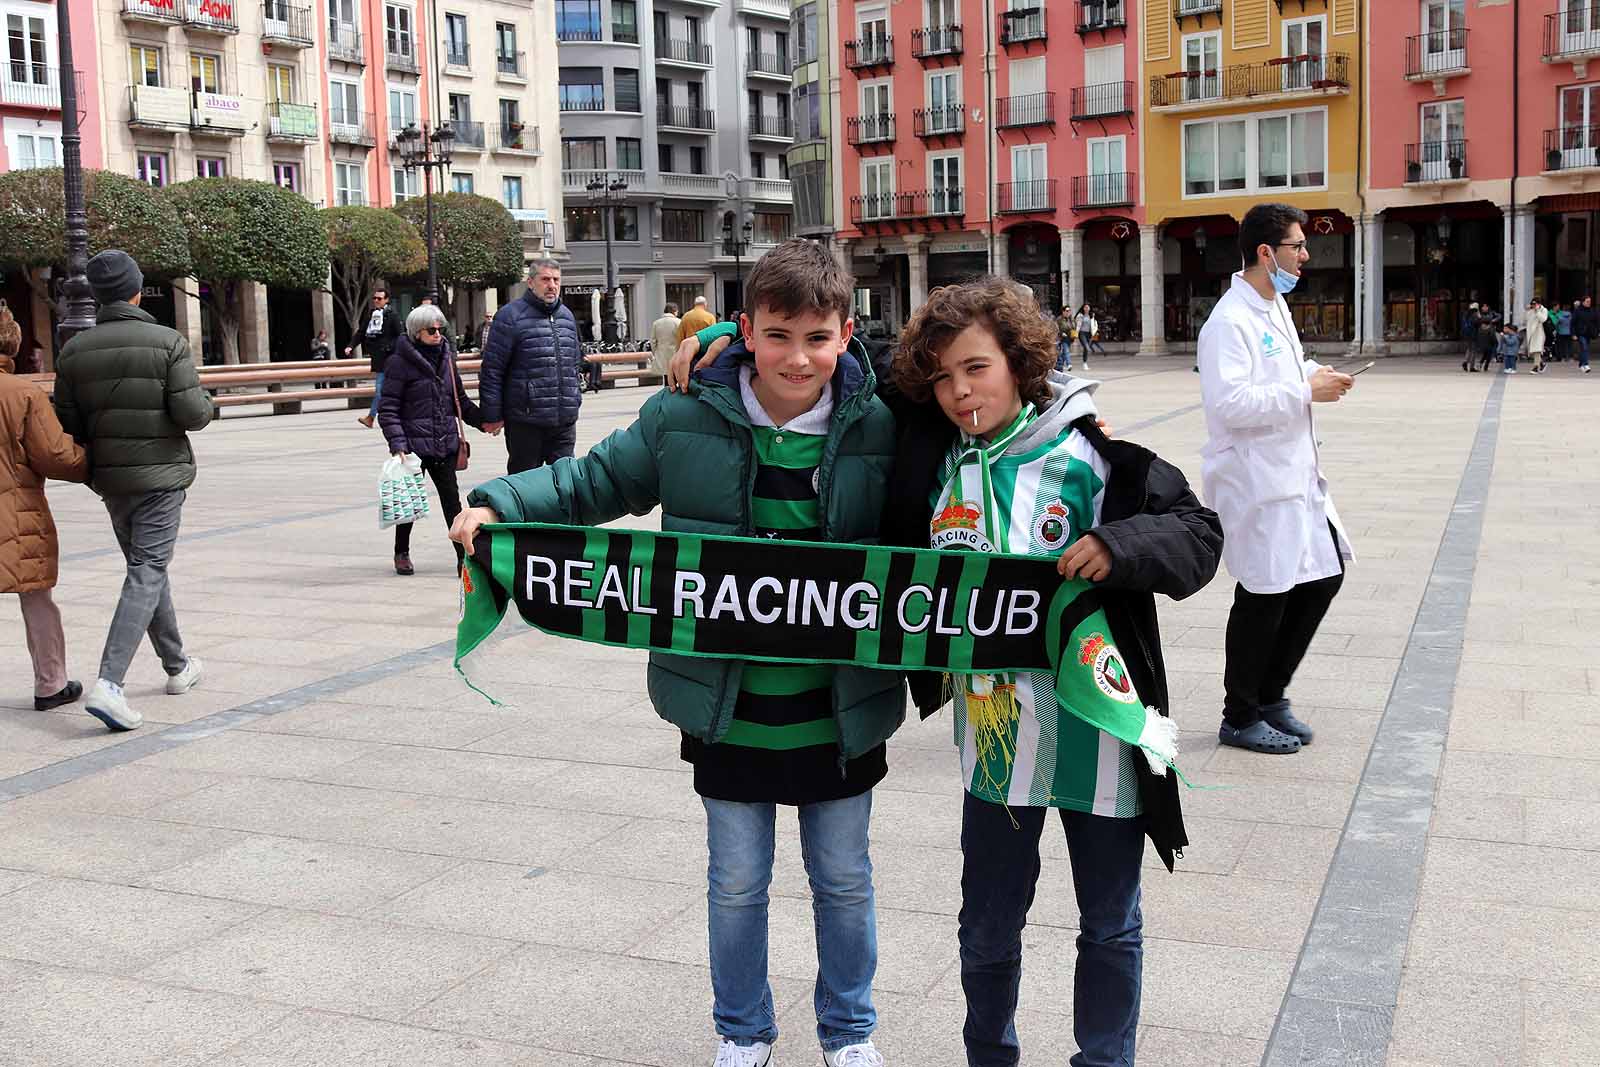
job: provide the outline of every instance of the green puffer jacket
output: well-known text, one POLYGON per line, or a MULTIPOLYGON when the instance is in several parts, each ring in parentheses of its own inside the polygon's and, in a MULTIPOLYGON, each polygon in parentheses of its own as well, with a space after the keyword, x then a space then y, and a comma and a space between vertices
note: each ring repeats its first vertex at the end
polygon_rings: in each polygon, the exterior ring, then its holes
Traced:
MULTIPOLYGON (((750 536, 756 466, 751 424, 741 398, 738 380, 739 364, 752 358, 741 342, 724 351, 713 365, 697 372, 688 395, 662 390, 644 404, 634 425, 611 434, 582 458, 571 458, 481 485, 468 495, 469 505, 491 507, 505 522, 532 521, 595 526, 627 514, 644 515, 660 504, 664 531, 750 536)), ((876 544, 895 445, 893 416, 874 395, 874 379, 864 350, 853 340, 833 376, 835 407, 818 477, 824 541, 876 544)), ((744 662, 651 653, 647 677, 650 697, 660 717, 709 744, 721 740, 732 721, 744 662)), ((833 708, 841 739, 840 765, 884 742, 904 720, 905 698, 901 676, 893 671, 840 666, 833 677, 833 708)))
POLYGON ((196 478, 196 466, 186 433, 204 428, 212 418, 213 404, 201 387, 188 344, 178 332, 158 324, 147 312, 120 300, 99 308, 96 326, 70 340, 57 359, 54 399, 55 410, 66 431, 89 451, 91 486, 102 495, 127 495, 188 488, 196 478))

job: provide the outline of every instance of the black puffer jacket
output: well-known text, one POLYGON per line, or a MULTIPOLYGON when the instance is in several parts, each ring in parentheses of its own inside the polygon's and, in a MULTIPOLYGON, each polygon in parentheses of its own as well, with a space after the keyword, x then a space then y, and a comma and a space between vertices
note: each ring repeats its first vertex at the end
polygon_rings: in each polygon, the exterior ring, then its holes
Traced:
MULTIPOLYGON (((1091 416, 1073 423, 1111 467, 1102 502, 1100 525, 1091 531, 1107 545, 1113 560, 1111 575, 1098 586, 1115 642, 1124 652, 1135 687, 1145 702, 1167 715, 1170 707, 1154 594, 1161 593, 1180 600, 1202 589, 1213 578, 1221 556, 1223 535, 1219 518, 1199 502, 1181 471, 1138 444, 1106 438, 1091 416)), ((896 465, 884 517, 883 542, 908 547, 927 547, 937 468, 954 438, 954 428, 934 404, 917 405, 897 396, 890 401, 900 428, 896 465)), ((1175 774, 1156 777, 1143 759, 1134 759, 1148 836, 1168 870, 1187 843, 1175 774)), ((946 702, 941 676, 931 672, 912 672, 908 677, 913 700, 926 718, 946 702)))
POLYGON ((361 320, 358 331, 352 338, 350 347, 352 354, 358 351, 367 356, 373 373, 386 373, 387 363, 399 341, 404 337, 403 317, 391 306, 386 305, 382 310, 379 330, 371 333, 371 317, 374 309, 369 309, 361 320))
POLYGON ((129 495, 189 488, 196 478, 196 464, 186 433, 203 429, 213 416, 213 404, 200 385, 189 346, 179 333, 157 323, 152 316, 130 303, 117 300, 99 308, 96 326, 74 337, 64 347, 55 367, 54 408, 63 428, 89 452, 90 483, 101 495, 129 495))
POLYGON ((406 336, 400 337, 389 360, 377 417, 392 453, 411 453, 431 460, 455 457, 460 439, 455 402, 460 401, 462 419, 469 425, 481 428, 482 420, 479 409, 468 396, 455 365, 455 354, 447 344, 420 346, 406 336))
POLYGON ((579 376, 583 365, 577 322, 570 309, 560 302, 546 303, 536 298, 531 290, 501 308, 494 317, 482 358, 479 389, 486 422, 512 421, 547 427, 563 425, 577 420, 580 406, 579 376))

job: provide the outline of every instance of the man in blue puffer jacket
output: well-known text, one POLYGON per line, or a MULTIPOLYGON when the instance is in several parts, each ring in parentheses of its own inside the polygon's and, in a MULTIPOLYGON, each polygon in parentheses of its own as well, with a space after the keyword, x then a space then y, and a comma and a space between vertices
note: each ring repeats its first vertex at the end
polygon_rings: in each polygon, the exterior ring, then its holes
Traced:
POLYGON ((480 405, 486 433, 505 427, 508 452, 508 474, 515 474, 574 454, 576 422, 581 401, 579 387, 582 359, 578 325, 571 311, 560 301, 561 267, 554 260, 542 259, 532 262, 526 294, 499 309, 493 320, 479 373, 480 405))

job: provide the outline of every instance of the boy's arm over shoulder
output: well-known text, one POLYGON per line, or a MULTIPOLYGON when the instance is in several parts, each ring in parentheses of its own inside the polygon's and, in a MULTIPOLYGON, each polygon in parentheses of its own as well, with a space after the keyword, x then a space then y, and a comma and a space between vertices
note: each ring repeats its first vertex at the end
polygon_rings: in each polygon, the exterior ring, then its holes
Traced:
POLYGON ((733 322, 719 322, 701 329, 695 334, 702 353, 706 351, 712 343, 724 337, 737 338, 739 333, 738 325, 733 322))
POLYGON ((211 422, 214 411, 211 399, 201 387, 191 352, 186 340, 179 334, 169 350, 166 402, 169 415, 180 428, 191 432, 201 430, 211 422))
POLYGON ((1152 454, 1146 478, 1145 504, 1140 512, 1125 519, 1106 523, 1090 531, 1106 545, 1113 559, 1110 573, 1101 583, 1104 587, 1164 594, 1181 600, 1204 588, 1214 576, 1222 553, 1223 533, 1218 516, 1199 502, 1181 470, 1152 454))
POLYGON ((538 522, 597 525, 627 514, 642 515, 657 506, 660 496, 657 448, 664 408, 674 400, 695 403, 675 394, 659 392, 641 407, 639 418, 627 428, 615 431, 583 456, 564 458, 552 464, 491 481, 475 488, 468 496, 468 505, 491 507, 504 522, 538 522))

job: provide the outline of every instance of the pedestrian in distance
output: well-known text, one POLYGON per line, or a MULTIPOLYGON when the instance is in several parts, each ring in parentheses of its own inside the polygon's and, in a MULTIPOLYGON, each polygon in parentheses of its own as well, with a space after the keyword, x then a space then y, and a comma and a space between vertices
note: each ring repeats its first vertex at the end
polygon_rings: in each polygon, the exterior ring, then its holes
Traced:
POLYGON ((1080 348, 1082 368, 1087 371, 1089 367, 1089 357, 1094 335, 1099 327, 1090 304, 1084 303, 1077 312, 1074 323, 1080 348))
POLYGON ((99 307, 95 325, 66 343, 57 362, 54 403, 61 424, 88 453, 91 486, 102 498, 128 569, 110 625, 96 682, 85 702, 86 710, 114 731, 132 730, 142 724, 142 715, 128 704, 124 690, 125 675, 141 639, 148 636, 167 675, 165 693, 180 696, 202 680, 203 663, 185 651, 172 598, 169 567, 174 554, 186 491, 196 479, 196 462, 187 434, 203 429, 213 417, 212 401, 201 387, 189 346, 180 333, 159 324, 141 308, 143 277, 131 255, 111 248, 90 259, 86 273, 99 307))
POLYGON ((1197 346, 1208 440, 1201 453, 1206 498, 1219 515, 1225 532, 1224 559, 1237 584, 1225 639, 1224 706, 1219 738, 1223 744, 1269 754, 1292 754, 1313 740, 1313 730, 1293 714, 1286 690, 1343 581, 1345 561, 1354 558, 1321 467, 1314 406, 1339 401, 1354 385, 1354 378, 1306 358, 1284 296, 1295 288, 1310 257, 1303 228, 1308 215, 1287 204, 1262 204, 1251 208, 1240 225, 1239 243, 1243 264, 1202 328, 1197 346))
POLYGON ((1467 310, 1463 313, 1460 325, 1460 335, 1464 348, 1464 354, 1461 366, 1464 372, 1471 370, 1476 348, 1476 339, 1481 317, 1479 304, 1475 301, 1470 303, 1467 310))
POLYGON ((1487 372, 1497 350, 1500 318, 1493 309, 1485 306, 1478 317, 1475 339, 1475 351, 1470 369, 1476 372, 1487 372))
POLYGON ((60 612, 51 595, 58 576, 59 542, 45 491, 46 478, 82 482, 88 471, 86 454, 62 427, 43 388, 12 373, 22 334, 9 309, 0 303, 0 592, 19 595, 25 636, 33 668, 35 710, 44 711, 76 702, 84 692, 80 682, 68 678, 65 639, 60 612))
POLYGON ((483 316, 477 333, 476 342, 477 351, 481 354, 487 347, 493 320, 493 313, 486 311, 483 316))
POLYGON ((1529 302, 1524 318, 1525 341, 1528 353, 1533 363, 1532 371, 1537 374, 1544 372, 1544 355, 1547 337, 1548 312, 1541 302, 1536 298, 1529 302))
POLYGON ((1055 321, 1058 335, 1056 371, 1071 374, 1071 365, 1072 345, 1076 335, 1075 318, 1070 309, 1064 307, 1055 321))
MULTIPOLYGON (((1200 504, 1180 471, 1136 444, 1108 440, 1096 424, 1091 383, 1054 374, 1056 330, 1037 315, 1031 293, 1007 279, 990 278, 935 290, 913 316, 902 337, 893 368, 899 389, 916 399, 933 401, 944 417, 948 446, 930 492, 920 492, 921 548, 971 544, 942 533, 940 518, 959 508, 995 551, 1057 556, 1061 576, 1095 583, 1110 627, 1094 654, 1127 665, 1138 699, 1164 716, 1168 701, 1153 593, 1181 599, 1203 588, 1216 572, 1223 540, 1217 516, 1200 504)), ((967 1007, 963 1036, 970 1067, 1014 1067, 1021 1056, 1015 1020, 1022 969, 1022 935, 1040 874, 1039 843, 1052 808, 1059 814, 1072 860, 1072 885, 1080 916, 1072 1004, 1078 1066, 1105 1067, 1133 1063, 1142 981, 1141 861, 1147 832, 1167 867, 1186 843, 1174 774, 1158 775, 1136 748, 1061 710, 1052 674, 952 676, 955 731, 963 778, 960 974, 967 1007)), ((909 677, 919 708, 928 713, 951 699, 944 678, 921 671, 909 677)), ((933 473, 899 469, 902 480, 933 473)))
POLYGON ((368 412, 357 420, 366 428, 373 427, 383 386, 387 361, 403 331, 403 326, 398 312, 389 307, 389 292, 386 287, 379 287, 373 292, 371 309, 365 329, 342 352, 346 358, 359 349, 369 358, 371 370, 375 376, 374 393, 368 412))
MULTIPOLYGON (((689 393, 660 390, 644 402, 637 421, 596 445, 586 456, 499 479, 473 490, 452 534, 467 547, 482 523, 536 521, 593 525, 662 507, 662 530, 867 543, 878 537, 895 443, 894 418, 873 392, 874 377, 849 320, 855 282, 824 249, 796 238, 765 253, 748 274, 743 336, 698 373, 689 393)), ((650 653, 649 689, 657 714, 682 730, 681 756, 690 764, 707 820, 709 958, 717 1045, 715 1067, 768 1067, 778 1035, 768 971, 768 908, 778 808, 795 808, 813 901, 818 969, 815 993, 816 1033, 826 1067, 883 1067, 871 1038, 877 1019, 872 994, 878 944, 868 837, 873 788, 887 773, 885 742, 904 718, 904 687, 897 674, 849 666, 766 664, 650 653)))
POLYGON ((681 344, 686 337, 694 335, 709 326, 716 324, 716 317, 707 309, 707 299, 703 296, 697 296, 690 311, 684 314, 680 322, 676 343, 681 344))
POLYGON ((1509 320, 1503 323, 1498 345, 1498 350, 1503 362, 1503 374, 1515 374, 1517 361, 1522 342, 1521 338, 1514 323, 1509 320))
POLYGON ((577 320, 561 298, 561 266, 547 257, 530 263, 527 291, 497 310, 479 371, 479 400, 485 432, 495 433, 505 428, 508 454, 508 473, 514 474, 573 455, 581 398, 579 379, 585 367, 577 320))
POLYGON ((1573 334, 1580 372, 1590 374, 1590 349, 1596 334, 1600 332, 1600 322, 1591 296, 1585 296, 1581 302, 1573 308, 1573 334))
POLYGON ((679 309, 677 303, 669 302, 664 305, 663 312, 651 325, 650 329, 652 369, 658 374, 665 376, 671 359, 678 343, 678 334, 681 320, 678 314, 679 309))
MULTIPOLYGON (((456 364, 456 354, 444 332, 447 323, 440 308, 422 304, 406 317, 406 331, 390 357, 377 419, 393 456, 415 455, 435 485, 447 530, 461 510, 457 471, 462 442, 461 423, 482 429, 483 423, 479 408, 468 396, 456 364)), ((416 572, 409 556, 413 523, 407 522, 394 527, 394 568, 398 575, 411 576, 416 572)), ((462 546, 453 543, 459 568, 462 546)))
POLYGON ((1555 362, 1565 362, 1571 352, 1573 331, 1572 323, 1573 313, 1570 308, 1558 301, 1553 305, 1550 315, 1553 321, 1555 335, 1554 358, 1555 362))
MULTIPOLYGON (((331 348, 325 330, 319 330, 311 345, 310 356, 311 361, 326 361, 331 360, 331 348)), ((330 384, 325 380, 319 380, 314 383, 314 388, 318 389, 327 388, 330 384)))

